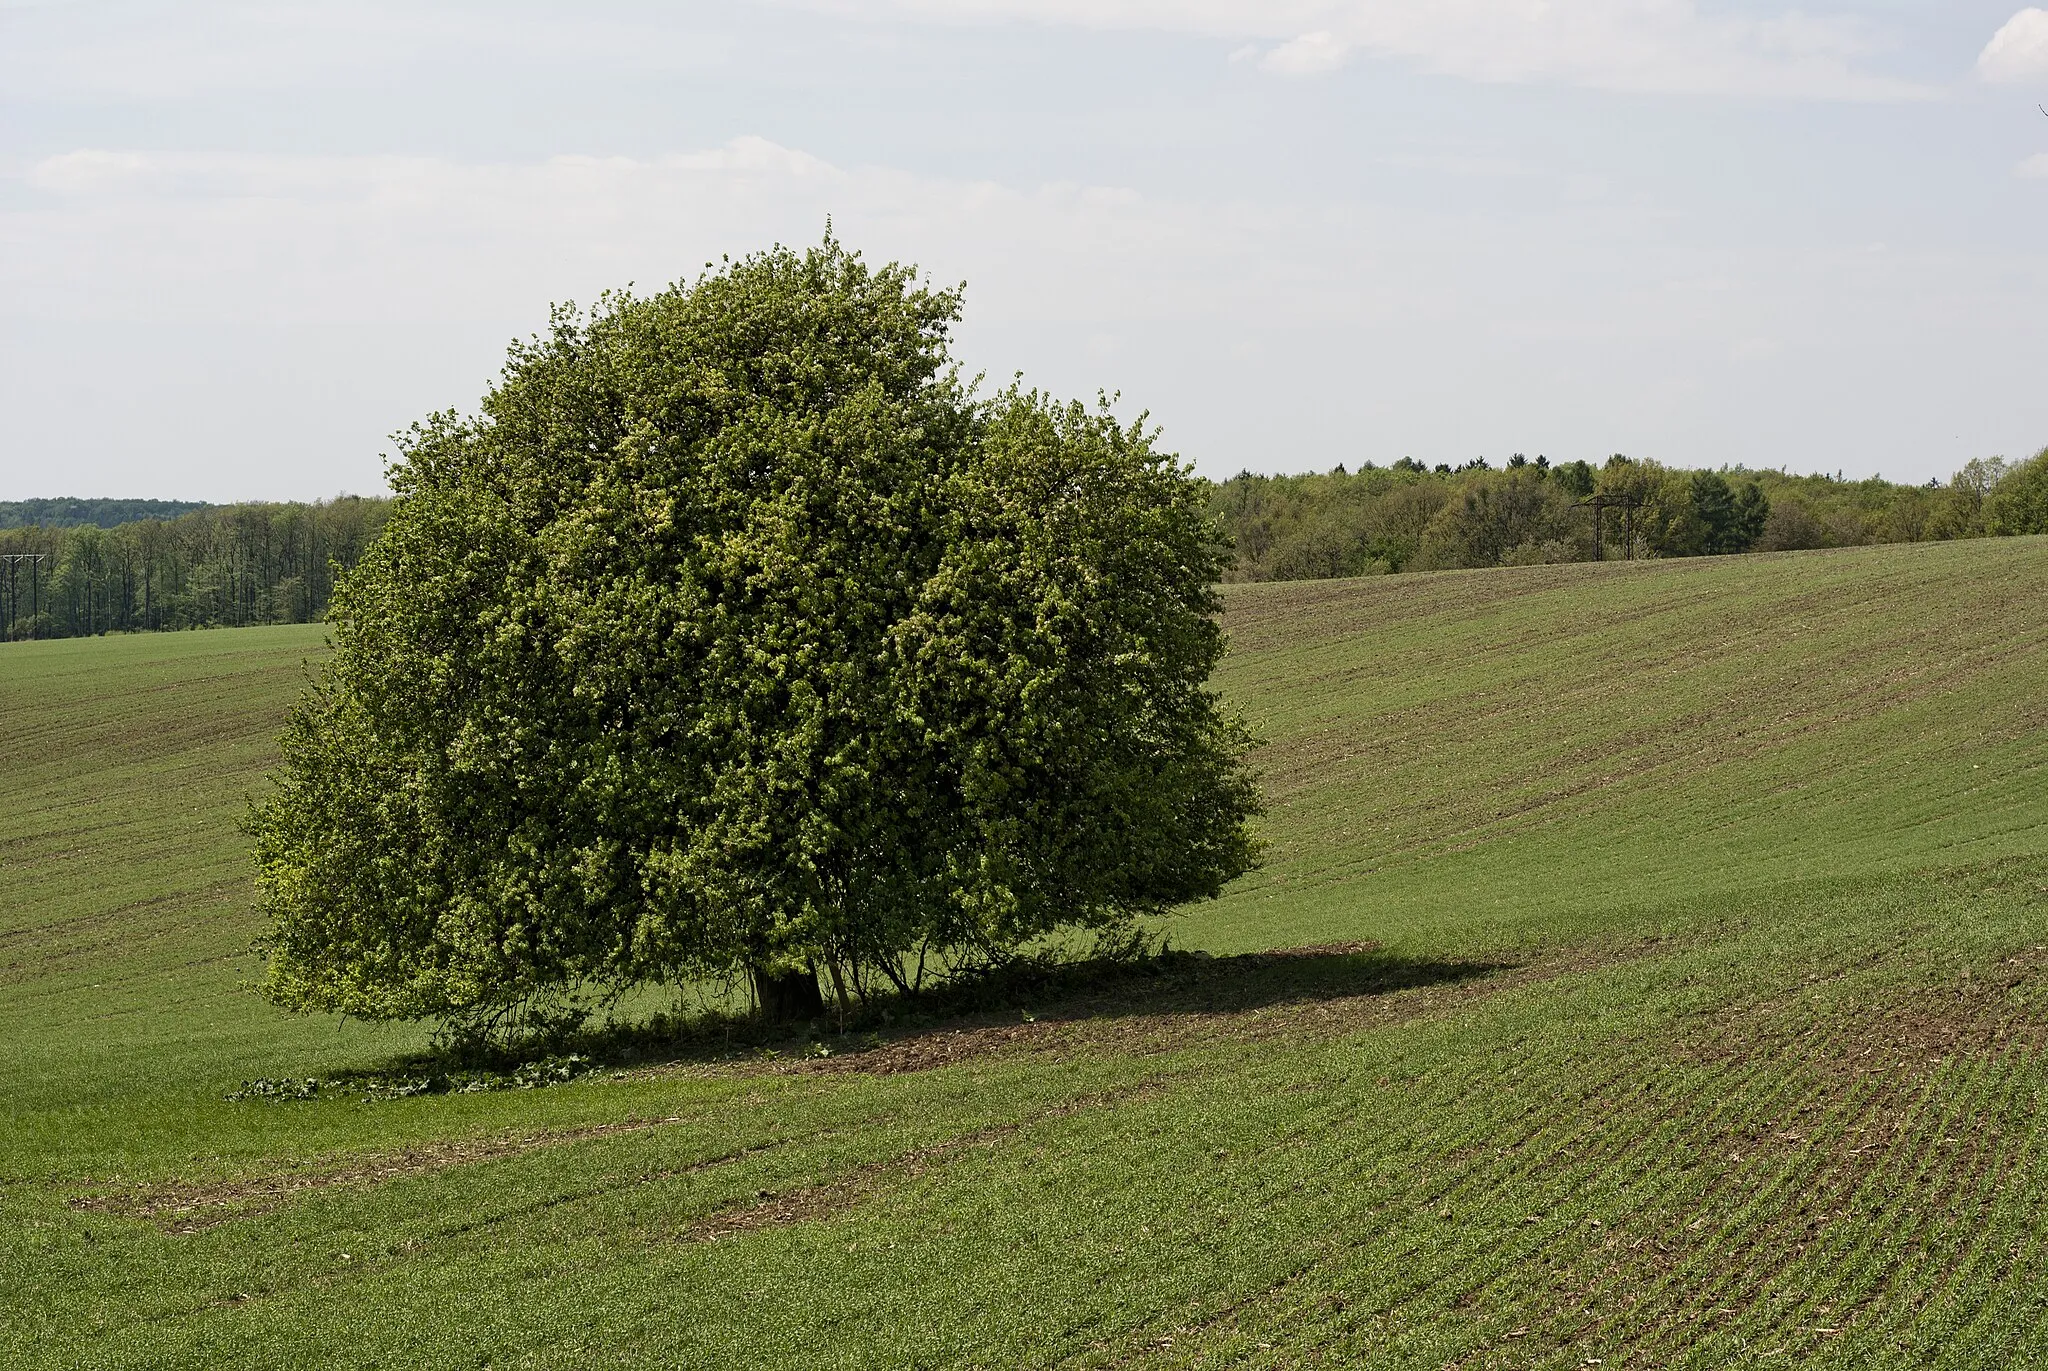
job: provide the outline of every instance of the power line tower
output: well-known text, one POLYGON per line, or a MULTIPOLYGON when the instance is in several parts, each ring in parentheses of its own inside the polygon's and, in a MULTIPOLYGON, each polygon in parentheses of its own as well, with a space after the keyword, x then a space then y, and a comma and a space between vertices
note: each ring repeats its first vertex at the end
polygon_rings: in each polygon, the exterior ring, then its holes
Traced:
POLYGON ((1622 544, 1623 560, 1633 560, 1633 513, 1643 503, 1630 494, 1593 496, 1580 501, 1583 506, 1591 509, 1593 514, 1593 548, 1595 561, 1604 561, 1604 543, 1602 535, 1602 512, 1611 508, 1621 511, 1624 526, 1622 544))
POLYGON ((8 638, 13 638, 18 618, 18 574, 22 563, 27 563, 30 572, 31 610, 29 621, 29 637, 34 638, 40 610, 39 599, 39 565, 47 555, 40 553, 0 553, 0 560, 7 563, 8 614, 6 622, 8 638))

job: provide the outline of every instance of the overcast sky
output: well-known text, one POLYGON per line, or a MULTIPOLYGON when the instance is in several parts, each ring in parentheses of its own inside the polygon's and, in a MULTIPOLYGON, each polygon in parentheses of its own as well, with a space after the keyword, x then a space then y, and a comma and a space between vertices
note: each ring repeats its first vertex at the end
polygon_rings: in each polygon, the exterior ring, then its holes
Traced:
POLYGON ((247 4, 0 0, 0 497, 299 498, 381 490, 386 435, 438 407, 473 408, 513 338, 543 325, 550 302, 689 277, 717 255, 818 239, 828 213, 849 245, 968 285, 964 360, 1072 395, 1117 389, 1208 475, 1524 453, 1944 478, 1969 456, 2030 453, 2048 442, 2048 146, 2048 10, 1970 0, 1439 0, 853 0, 744 4, 247 4))

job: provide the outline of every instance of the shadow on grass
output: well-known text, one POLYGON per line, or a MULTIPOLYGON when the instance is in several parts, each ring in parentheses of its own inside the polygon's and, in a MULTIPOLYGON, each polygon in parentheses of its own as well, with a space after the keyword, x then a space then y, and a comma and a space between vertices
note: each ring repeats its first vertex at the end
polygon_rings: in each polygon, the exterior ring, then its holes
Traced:
POLYGON ((1279 1005, 1355 998, 1483 977, 1508 968, 1505 964, 1396 956, 1371 943, 1343 943, 1216 957, 1205 953, 1169 951, 1137 959, 1096 959, 1058 963, 1022 962, 948 985, 919 998, 937 1017, 958 1019, 1028 1010, 1040 1021, 1179 1014, 1230 1015, 1279 1005))
POLYGON ((1223 1019, 1273 1007, 1343 1001, 1487 977, 1512 968, 1504 963, 1396 956, 1371 943, 1345 943, 1218 957, 1198 952, 1164 951, 1153 955, 1064 961, 1025 959, 908 995, 890 993, 855 1002, 843 1023, 836 1013, 811 1023, 767 1024, 755 1016, 718 1013, 665 1014, 639 1021, 586 1026, 508 1043, 451 1045, 332 1078, 327 1084, 375 1098, 549 1085, 592 1072, 675 1065, 750 1062, 767 1065, 812 1062, 829 1069, 892 1071, 926 1069, 1022 1040, 1046 1039, 1067 1025, 1147 1018, 1223 1019))

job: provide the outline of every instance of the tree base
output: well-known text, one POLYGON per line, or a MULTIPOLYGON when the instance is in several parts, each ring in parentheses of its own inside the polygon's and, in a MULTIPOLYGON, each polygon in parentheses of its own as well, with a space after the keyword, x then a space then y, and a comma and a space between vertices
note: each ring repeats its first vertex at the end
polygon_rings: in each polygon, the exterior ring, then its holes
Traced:
POLYGON ((762 1017, 771 1024, 823 1019, 825 1007, 816 973, 809 968, 771 971, 756 967, 752 972, 753 984, 762 1017))

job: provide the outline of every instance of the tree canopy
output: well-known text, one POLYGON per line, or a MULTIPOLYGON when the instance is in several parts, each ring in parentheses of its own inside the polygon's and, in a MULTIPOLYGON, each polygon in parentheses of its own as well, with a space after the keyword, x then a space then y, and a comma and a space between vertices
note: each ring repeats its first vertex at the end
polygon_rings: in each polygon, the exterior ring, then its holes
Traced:
POLYGON ((145 499, 73 498, 48 498, 0 502, 0 530, 30 527, 59 528, 91 526, 107 529, 145 520, 169 520, 191 512, 211 508, 207 502, 145 499))
POLYGON ((830 238, 817 249, 756 254, 650 297, 610 294, 586 315, 558 309, 547 334, 517 346, 477 417, 437 414, 404 436, 387 529, 334 592, 332 660, 291 715, 271 796, 253 812, 272 998, 285 1006, 475 1023, 572 993, 747 972, 771 1007, 815 1003, 821 971, 839 991, 904 980, 921 956, 994 956, 1059 927, 1103 928, 1212 894, 1255 861, 1246 732, 1206 684, 1223 648, 1215 587, 1227 556, 1197 483, 1139 422, 1013 387, 985 398, 960 381, 948 350, 962 298, 899 266, 872 268, 830 238))
POLYGON ((2006 535, 2028 535, 2048 533, 2048 449, 2007 470, 1996 483, 1986 503, 1987 523, 1990 533, 2006 535))
POLYGON ((1337 464, 1327 472, 1272 476, 1244 472, 1212 487, 1211 504, 1237 552, 1230 579, 1259 581, 1593 560, 1602 557, 1680 557, 2048 533, 2048 452, 2023 462, 1973 458, 1946 483, 1909 484, 1738 467, 1688 471, 1616 454, 1600 464, 1513 456, 1499 469, 1479 457, 1455 468, 1404 457, 1387 466, 1337 464), (1596 547, 1588 500, 1607 496, 1628 508, 1626 521, 1610 506, 1596 547))

